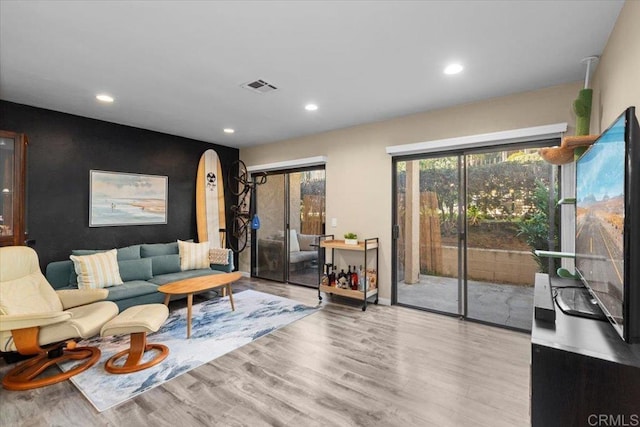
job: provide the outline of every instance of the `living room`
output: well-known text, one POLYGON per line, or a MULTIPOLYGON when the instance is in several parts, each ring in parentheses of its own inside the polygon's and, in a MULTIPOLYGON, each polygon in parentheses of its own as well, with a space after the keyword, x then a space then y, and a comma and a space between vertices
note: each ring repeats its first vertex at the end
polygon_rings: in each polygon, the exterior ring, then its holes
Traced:
MULTIPOLYGON (((577 78, 555 83, 539 82, 534 89, 514 92, 504 91, 435 109, 429 108, 318 132, 304 132, 270 141, 253 136, 254 145, 232 142, 246 130, 238 128, 235 135, 218 133, 210 139, 199 139, 184 131, 195 123, 192 117, 180 117, 180 110, 169 107, 161 121, 182 123, 173 131, 154 129, 116 119, 108 109, 96 115, 73 114, 43 101, 47 92, 10 92, 4 74, 12 69, 12 56, 2 54, 0 129, 23 133, 28 136, 27 232, 43 271, 50 262, 67 259, 74 248, 106 249, 144 243, 158 243, 196 238, 194 170, 203 151, 213 147, 225 166, 241 158, 249 167, 323 157, 326 174, 326 218, 336 218, 336 227, 327 224, 326 232, 340 236, 353 230, 361 238, 379 237, 379 297, 382 307, 371 307, 365 314, 347 304, 331 303, 325 308, 328 318, 309 317, 278 335, 267 337, 203 367, 178 382, 172 381, 108 412, 96 414, 71 385, 57 385, 29 393, 1 392, 0 403, 8 425, 61 423, 67 413, 71 425, 88 419, 97 424, 124 424, 128 420, 171 423, 178 412, 188 424, 313 425, 295 397, 306 403, 318 400, 309 411, 324 425, 526 425, 528 418, 528 369, 530 345, 529 335, 389 305, 393 302, 392 204, 392 159, 386 147, 568 122, 571 135, 576 123, 570 106, 584 84, 583 56, 600 55, 591 83, 593 90, 591 134, 600 134, 627 107, 640 104, 640 32, 635 24, 640 16, 640 2, 628 0, 618 6, 620 11, 615 24, 602 42, 602 50, 588 52, 576 60, 577 78), (166 225, 92 228, 88 226, 89 170, 115 171, 168 176, 168 219, 166 225), (349 347, 351 333, 374 346, 374 354, 395 360, 387 365, 390 372, 372 372, 350 359, 333 377, 317 365, 346 354, 336 350, 331 338, 355 352, 366 351, 366 346, 349 347), (482 382, 480 371, 503 370, 501 383, 482 382), (338 336, 312 339, 303 337, 324 328, 327 321, 338 336), (444 376, 439 368, 451 362, 464 372, 457 377, 444 376), (369 385, 386 397, 377 400, 365 391, 369 385), (36 412, 42 405, 51 406, 52 418, 36 412), (309 359, 295 347, 298 340, 304 342, 309 359), (431 381, 422 373, 410 372, 431 367, 431 381), (259 395, 270 395, 269 382, 274 384, 274 400, 259 395), (447 343, 443 333, 460 336, 447 343), (216 414, 227 414, 226 422, 216 420, 216 414), (327 408, 332 404, 343 409, 335 412, 327 408), (56 409, 61 400, 73 402, 56 409), (427 388, 425 400, 416 397, 427 388), (416 345, 410 342, 425 333, 416 345), (491 347, 472 353, 476 347, 491 347), (394 401, 394 392, 403 397, 394 401)), ((315 291, 266 281, 247 281, 247 286, 284 295, 310 305, 318 304, 315 291)), ((235 261, 247 276, 250 271, 249 251, 243 252, 235 261)), ((8 2, 2 2, 2 40, 11 16, 8 2)), ((32 68, 55 66, 30 51, 32 68)), ((62 30, 62 43, 80 43, 70 30, 62 30)), ((104 73, 116 80, 126 73, 114 67, 104 73)), ((66 66, 66 58, 58 58, 71 77, 83 71, 66 66)), ((112 109, 126 102, 126 94, 117 93, 112 109)), ((69 89, 51 81, 48 91, 64 91, 69 89)), ((225 195, 227 207, 234 203, 231 193, 225 195)), ((129 59, 142 54, 138 45, 129 59)), ((174 95, 190 89, 177 87, 174 95)), ((581 37, 590 38, 587 27, 581 37)), ((358 79, 349 72, 344 78, 358 79)), ((568 2, 577 9, 583 4, 568 2)), ((311 125, 321 120, 312 116, 311 125)), ((320 105, 317 113, 330 106, 320 105)))

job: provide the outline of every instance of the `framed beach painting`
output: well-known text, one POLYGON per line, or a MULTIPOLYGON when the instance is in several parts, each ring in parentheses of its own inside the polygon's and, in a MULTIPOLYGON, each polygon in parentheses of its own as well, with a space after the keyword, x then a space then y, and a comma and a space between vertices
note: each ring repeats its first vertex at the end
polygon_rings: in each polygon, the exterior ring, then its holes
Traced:
POLYGON ((90 190, 89 227, 167 224, 168 176, 163 176, 90 170, 90 190))

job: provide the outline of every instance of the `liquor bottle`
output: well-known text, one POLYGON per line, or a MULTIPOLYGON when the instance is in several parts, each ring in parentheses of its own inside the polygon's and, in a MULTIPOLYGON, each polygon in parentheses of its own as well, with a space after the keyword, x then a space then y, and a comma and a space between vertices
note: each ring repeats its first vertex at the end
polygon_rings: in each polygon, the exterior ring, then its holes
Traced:
POLYGON ((320 283, 325 286, 329 285, 329 268, 330 264, 325 264, 323 267, 323 272, 320 283))
POLYGON ((341 268, 341 272, 339 273, 338 274, 336 282, 336 286, 342 288, 343 288, 346 283, 346 275, 343 268, 342 270, 341 268))
POLYGON ((353 288, 352 287, 352 278, 351 265, 349 265, 348 268, 348 272, 346 273, 347 287, 349 289, 353 288))
POLYGON ((331 286, 335 286, 336 284, 336 267, 337 266, 333 265, 331 273, 329 275, 329 285, 331 286))
POLYGON ((351 289, 354 290, 358 290, 359 276, 354 264, 354 272, 352 273, 351 282, 351 289))
POLYGON ((359 270, 359 282, 358 286, 360 291, 364 291, 365 287, 366 277, 366 273, 363 269, 363 267, 364 266, 360 265, 359 270))

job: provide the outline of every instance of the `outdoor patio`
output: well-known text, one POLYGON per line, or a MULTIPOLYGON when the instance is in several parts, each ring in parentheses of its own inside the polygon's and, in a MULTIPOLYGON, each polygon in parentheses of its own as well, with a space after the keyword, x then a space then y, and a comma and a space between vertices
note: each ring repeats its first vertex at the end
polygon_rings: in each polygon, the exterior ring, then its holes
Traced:
MULTIPOLYGON (((468 281, 468 317, 474 319, 525 330, 531 330, 533 307, 533 287, 521 285, 498 284, 475 281, 468 281)), ((398 303, 425 308, 444 312, 458 313, 458 279, 445 277, 421 275, 419 283, 413 284, 398 283, 398 303)))
MULTIPOLYGON (((499 284, 477 281, 468 281, 468 318, 519 329, 530 331, 531 327, 533 308, 533 287, 524 285, 499 284)), ((458 280, 453 278, 425 275, 420 275, 420 282, 415 284, 407 284, 402 281, 398 281, 398 303, 433 310, 450 313, 457 313, 458 307, 458 280)), ((318 273, 317 267, 310 267, 299 271, 290 272, 290 282, 317 288, 318 273)))

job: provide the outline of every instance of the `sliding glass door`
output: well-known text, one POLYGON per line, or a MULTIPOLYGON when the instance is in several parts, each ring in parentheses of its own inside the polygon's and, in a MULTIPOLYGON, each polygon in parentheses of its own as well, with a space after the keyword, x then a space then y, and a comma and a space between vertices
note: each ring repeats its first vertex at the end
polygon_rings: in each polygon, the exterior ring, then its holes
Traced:
POLYGON ((290 246, 288 256, 288 282, 314 287, 318 287, 318 236, 324 234, 325 212, 325 170, 321 169, 289 173, 289 236, 290 246))
POLYGON ((555 168, 540 158, 535 147, 481 150, 394 160, 395 174, 395 205, 394 220, 396 225, 395 258, 395 300, 399 304, 441 312, 517 329, 531 330, 534 276, 536 272, 549 270, 546 261, 534 258, 532 249, 555 249, 556 237, 554 215, 556 185, 555 168))
POLYGON ((285 280, 285 266, 286 242, 284 238, 286 225, 285 220, 285 174, 274 174, 268 176, 265 183, 256 187, 256 193, 255 197, 256 209, 260 219, 260 228, 255 231, 252 240, 252 249, 255 253, 252 271, 254 276, 281 282, 285 280))
POLYGON ((261 227, 256 232, 252 249, 254 253, 252 271, 254 276, 277 281, 316 287, 318 283, 318 253, 317 248, 318 236, 324 234, 325 212, 325 169, 314 168, 295 171, 282 171, 268 174, 267 183, 256 188, 256 210, 261 222, 261 227))
POLYGON ((551 237, 551 245, 555 247, 554 234, 550 235, 549 197, 551 196, 552 214, 555 206, 556 181, 553 166, 543 161, 536 149, 497 150, 466 155, 466 203, 467 207, 466 242, 467 263, 466 268, 466 314, 468 318, 519 329, 531 330, 534 276, 537 271, 548 271, 546 261, 533 256, 532 249, 548 249, 551 237))
POLYGON ((453 314, 462 314, 462 283, 463 275, 460 269, 461 257, 459 202, 460 192, 460 156, 454 155, 396 162, 396 179, 397 185, 396 198, 397 220, 399 235, 397 242, 397 303, 453 314))

